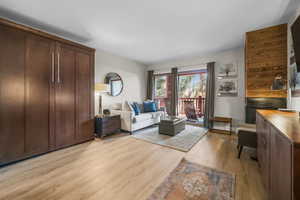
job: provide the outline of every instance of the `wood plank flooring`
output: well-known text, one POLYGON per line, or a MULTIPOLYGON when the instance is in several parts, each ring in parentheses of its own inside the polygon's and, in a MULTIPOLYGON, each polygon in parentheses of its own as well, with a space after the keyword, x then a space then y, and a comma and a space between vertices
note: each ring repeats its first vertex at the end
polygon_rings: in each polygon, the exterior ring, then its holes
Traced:
POLYGON ((262 200, 266 199, 266 194, 263 188, 257 163, 249 159, 249 153, 243 154, 241 160, 236 158, 237 150, 234 141, 234 137, 210 133, 197 143, 190 152, 185 153, 157 145, 149 143, 127 136, 97 140, 72 147, 31 159, 6 167, 0 169, 0 200, 17 200, 21 199, 30 200, 59 200, 64 199, 69 200, 145 200, 178 164, 182 158, 210 167, 233 173, 237 175, 236 195, 236 200, 262 200))

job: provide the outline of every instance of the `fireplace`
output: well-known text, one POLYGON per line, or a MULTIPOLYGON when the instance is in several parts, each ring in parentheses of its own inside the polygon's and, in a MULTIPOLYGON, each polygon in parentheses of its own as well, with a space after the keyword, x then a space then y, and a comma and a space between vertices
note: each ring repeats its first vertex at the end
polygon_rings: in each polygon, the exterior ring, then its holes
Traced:
POLYGON ((245 111, 246 119, 246 123, 256 124, 256 110, 259 109, 264 109, 275 110, 279 108, 286 108, 286 98, 246 98, 246 107, 245 111))

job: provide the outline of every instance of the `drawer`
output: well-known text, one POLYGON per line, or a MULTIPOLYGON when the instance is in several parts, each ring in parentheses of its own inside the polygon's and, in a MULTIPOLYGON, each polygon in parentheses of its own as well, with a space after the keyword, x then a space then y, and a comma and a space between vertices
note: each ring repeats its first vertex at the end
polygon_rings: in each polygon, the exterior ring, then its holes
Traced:
POLYGON ((112 119, 105 121, 104 120, 102 124, 103 128, 113 127, 117 128, 120 127, 120 118, 115 118, 117 119, 112 119))
POLYGON ((116 127, 106 127, 108 128, 103 128, 103 133, 102 133, 104 136, 110 134, 119 132, 120 129, 116 127))

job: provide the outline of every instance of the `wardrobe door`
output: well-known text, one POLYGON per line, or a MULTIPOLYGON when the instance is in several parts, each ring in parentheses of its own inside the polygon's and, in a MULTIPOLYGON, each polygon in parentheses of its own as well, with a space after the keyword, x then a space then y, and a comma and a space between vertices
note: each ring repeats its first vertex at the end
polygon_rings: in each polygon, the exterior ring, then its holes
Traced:
POLYGON ((76 140, 79 142, 87 140, 93 138, 94 134, 94 125, 93 121, 94 115, 92 111, 93 85, 93 57, 92 53, 79 50, 76 55, 76 64, 77 68, 76 77, 77 82, 76 83, 77 92, 76 99, 76 119, 77 123, 76 134, 76 140))
POLYGON ((25 75, 26 79, 25 81, 26 95, 25 128, 25 149, 27 154, 32 154, 43 153, 49 150, 50 122, 50 97, 53 90, 52 85, 54 85, 54 43, 50 40, 33 35, 29 35, 26 39, 26 70, 25 75))
POLYGON ((59 44, 57 45, 56 58, 57 56, 56 81, 55 109, 56 131, 55 129, 56 145, 57 148, 70 145, 75 143, 75 108, 76 74, 76 52, 71 45, 59 44))
POLYGON ((4 25, 0 25, 0 165, 9 162, 19 159, 23 156, 25 147, 24 144, 24 101, 24 64, 25 40, 25 36, 23 32, 16 29, 11 28, 4 25))

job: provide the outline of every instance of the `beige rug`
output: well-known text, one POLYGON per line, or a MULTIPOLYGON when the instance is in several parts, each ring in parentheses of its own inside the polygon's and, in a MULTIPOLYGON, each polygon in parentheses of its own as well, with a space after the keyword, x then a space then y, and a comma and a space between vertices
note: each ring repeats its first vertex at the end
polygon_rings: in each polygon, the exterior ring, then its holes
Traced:
POLYGON ((164 181, 152 194, 147 200, 234 200, 235 188, 235 175, 227 173, 218 171, 214 169, 206 167, 193 163, 187 161, 183 159, 179 165, 171 173, 164 181))
POLYGON ((137 131, 131 136, 138 139, 139 139, 156 144, 169 147, 178 150, 185 152, 189 151, 208 131, 207 129, 200 127, 190 125, 186 125, 186 126, 185 130, 175 136, 169 136, 161 134, 158 133, 158 126, 154 126, 137 131))

